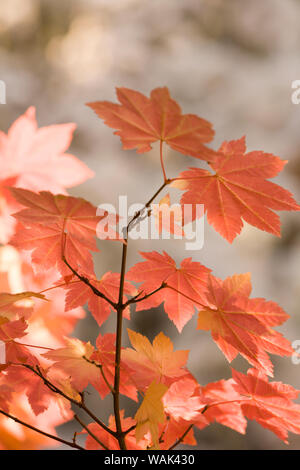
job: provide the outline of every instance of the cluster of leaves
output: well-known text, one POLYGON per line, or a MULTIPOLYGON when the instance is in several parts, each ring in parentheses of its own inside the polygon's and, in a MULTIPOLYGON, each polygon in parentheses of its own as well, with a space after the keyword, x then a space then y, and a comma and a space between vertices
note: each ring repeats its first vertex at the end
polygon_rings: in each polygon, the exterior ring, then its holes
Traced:
MULTIPOLYGON (((4 343, 6 362, 0 366, 0 447, 4 449, 32 449, 58 442, 83 450, 74 437, 69 442, 59 438, 54 430, 56 426, 74 417, 80 425, 79 431, 86 434, 86 449, 172 449, 180 443, 195 445, 194 428, 202 429, 215 421, 245 434, 247 419, 255 420, 287 443, 288 432, 300 433, 300 405, 293 402, 300 392, 291 386, 269 380, 273 375, 273 366, 268 354, 290 356, 293 352, 290 342, 274 329, 289 317, 277 303, 260 298, 251 298, 250 274, 233 275, 223 281, 213 276, 211 270, 190 258, 183 259, 180 266, 165 252, 141 252, 143 260, 126 271, 126 257, 132 223, 140 221, 141 211, 133 216, 120 243, 122 261, 120 273, 107 272, 98 280, 93 268, 92 252, 98 251, 96 244, 97 229, 105 217, 114 234, 113 222, 106 213, 100 215, 92 204, 80 198, 68 196, 65 189, 92 177, 92 172, 71 155, 66 154, 74 128, 72 124, 36 128, 34 109, 30 109, 10 127, 8 134, 0 133, 0 234, 3 245, 0 250, 0 340, 4 343), (161 332, 152 343, 138 332, 128 330, 131 348, 122 348, 122 317, 130 318, 130 305, 135 305, 137 313, 160 305, 180 332, 197 311, 199 330, 210 330, 213 339, 230 363, 239 353, 251 366, 246 375, 232 369, 232 378, 201 386, 187 367, 189 350, 174 351, 172 341, 161 332), (84 316, 85 303, 100 328, 114 310, 116 314, 116 332, 98 336, 95 346, 70 336, 77 321, 84 316), (89 384, 102 399, 111 394, 114 412, 106 425, 86 404, 84 391, 89 384), (120 409, 120 394, 138 402, 135 417, 127 417, 125 410, 120 409), (71 404, 83 410, 89 422, 85 422, 71 410, 71 404)), ((230 244, 240 232, 244 221, 272 234, 280 236, 280 221, 274 210, 299 210, 299 206, 288 191, 268 180, 279 174, 286 162, 275 156, 259 151, 247 152, 244 138, 222 144, 217 152, 207 147, 214 135, 211 124, 195 115, 182 113, 179 105, 170 97, 167 87, 153 90, 149 98, 136 91, 120 88, 116 92, 120 103, 98 102, 88 104, 121 139, 124 149, 136 148, 138 153, 148 152, 155 141, 160 142, 160 160, 164 181, 145 208, 168 186, 183 190, 181 204, 204 204, 208 221, 230 244), (163 145, 207 163, 212 169, 190 168, 174 178, 167 178, 163 157, 163 145)), ((170 206, 170 194, 163 197, 157 210, 147 215, 155 218, 158 233, 165 229, 160 209, 164 205, 170 206)), ((170 207, 174 222, 166 228, 172 233, 184 234, 184 230, 170 207)), ((200 215, 193 211, 193 220, 200 215)))

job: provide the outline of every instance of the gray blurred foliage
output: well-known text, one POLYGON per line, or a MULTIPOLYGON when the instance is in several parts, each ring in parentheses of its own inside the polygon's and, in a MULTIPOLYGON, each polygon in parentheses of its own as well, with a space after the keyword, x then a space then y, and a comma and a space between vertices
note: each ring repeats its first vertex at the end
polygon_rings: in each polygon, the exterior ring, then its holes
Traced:
MULTIPOLYGON (((7 105, 1 105, 0 128, 6 131, 11 123, 32 104, 36 106, 39 125, 74 121, 78 127, 70 150, 96 172, 95 178, 71 190, 71 194, 81 196, 96 204, 107 202, 117 204, 119 195, 127 195, 129 203, 146 201, 162 183, 157 147, 147 154, 138 155, 133 151, 122 151, 119 139, 83 104, 90 101, 115 99, 114 86, 127 86, 148 94, 153 87, 166 85, 185 112, 193 112, 211 121, 216 131, 213 147, 217 148, 223 140, 230 140, 246 135, 249 150, 262 150, 273 153, 290 161, 283 174, 275 180, 296 194, 299 201, 300 155, 300 107, 291 103, 291 81, 300 78, 300 30, 298 24, 300 13, 300 2, 296 0, 247 0, 80 0, 7 0, 0 3, 0 78, 7 84, 7 105)), ((283 228, 281 240, 247 225, 231 246, 205 223, 205 243, 202 251, 185 253, 182 241, 138 241, 130 243, 128 268, 139 260, 138 250, 166 250, 179 261, 189 255, 213 269, 214 274, 220 277, 250 271, 253 277, 253 296, 276 300, 292 317, 280 330, 292 341, 300 338, 300 254, 299 217, 292 213, 282 213, 283 228)), ((230 367, 208 333, 196 331, 196 316, 187 324, 181 336, 159 308, 148 312, 132 313, 131 327, 152 338, 161 330, 172 337, 176 348, 191 348, 189 367, 201 384, 230 377, 230 367)), ((288 449, 273 434, 250 422, 246 437, 216 424, 197 434, 200 449, 288 449)), ((97 274, 119 270, 121 246, 113 242, 98 245, 102 251, 95 259, 97 274)), ((293 365, 289 359, 274 358, 276 379, 300 388, 300 366, 293 365)), ((187 167, 197 165, 196 161, 168 149, 165 155, 168 176, 174 176, 187 167)), ((95 340, 99 329, 89 314, 74 332, 82 338, 95 340)), ((106 398, 104 402, 95 399, 94 410, 108 418, 110 400, 106 398)), ((113 331, 115 319, 114 314, 102 328, 102 333, 113 331)), ((79 427, 72 423, 61 427, 61 435, 69 434, 79 427)), ((299 448, 300 437, 291 436, 289 449, 299 448)), ((233 366, 245 371, 248 367, 244 360, 235 360, 233 366)), ((135 404, 124 398, 123 407, 134 413, 135 404)))

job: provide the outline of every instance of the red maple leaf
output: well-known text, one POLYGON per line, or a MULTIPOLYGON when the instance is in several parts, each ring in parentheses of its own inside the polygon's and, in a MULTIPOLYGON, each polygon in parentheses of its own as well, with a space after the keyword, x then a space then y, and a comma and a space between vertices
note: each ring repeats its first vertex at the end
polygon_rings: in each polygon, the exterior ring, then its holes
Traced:
POLYGON ((202 144, 210 142, 214 135, 211 124, 207 121, 193 114, 182 114, 179 105, 170 96, 168 88, 154 88, 149 98, 139 92, 125 88, 117 88, 117 96, 121 104, 117 104, 105 101, 87 103, 96 113, 100 118, 104 119, 105 124, 117 130, 115 134, 120 136, 124 149, 137 148, 138 153, 148 152, 152 148, 151 144, 157 141, 165 142, 176 151, 206 160, 211 159, 214 153, 202 144))
POLYGON ((6 243, 13 232, 15 221, 9 215, 17 208, 15 202, 6 190, 6 186, 15 186, 36 191, 46 190, 56 193, 66 194, 65 188, 77 185, 94 176, 93 172, 82 162, 72 155, 65 153, 71 142, 76 125, 72 123, 47 126, 42 128, 38 128, 35 116, 35 108, 31 107, 14 122, 10 128, 7 135, 0 130, 0 224, 1 230, 0 237, 6 243))
MULTIPOLYGON (((85 305, 87 302, 90 311, 100 327, 107 319, 111 312, 111 306, 106 300, 94 294, 90 287, 77 279, 72 282, 72 280, 66 287, 67 291, 66 300, 66 311, 76 307, 85 305)), ((120 274, 118 273, 106 272, 101 279, 91 278, 89 280, 92 285, 114 302, 118 302, 120 282, 120 274)), ((124 282, 124 294, 134 295, 137 293, 136 289, 133 285, 126 281, 124 282)), ((130 311, 128 306, 123 312, 124 318, 130 318, 130 311)), ((123 301, 127 300, 125 295, 123 297, 123 301)))
POLYGON ((206 426, 203 422, 204 417, 208 422, 212 422, 216 421, 223 425, 231 428, 240 433, 245 434, 247 422, 244 416, 239 402, 240 398, 239 394, 234 387, 235 383, 233 379, 229 379, 207 384, 205 387, 201 387, 201 400, 209 406, 200 419, 197 421, 196 425, 201 429, 206 426))
POLYGON ((240 401, 242 410, 244 414, 248 419, 255 420, 265 428, 270 430, 286 443, 288 443, 288 431, 298 434, 300 434, 300 405, 293 402, 292 399, 296 399, 300 391, 295 389, 291 386, 278 382, 268 382, 267 376, 261 371, 254 369, 249 369, 247 375, 245 375, 232 369, 233 378, 235 382, 234 388, 240 395, 240 401))
POLYGON ((291 211, 300 209, 300 207, 293 198, 290 192, 266 179, 275 177, 283 168, 286 162, 273 155, 258 151, 246 153, 245 138, 236 141, 224 142, 220 148, 214 160, 210 165, 214 172, 197 168, 191 168, 187 171, 182 172, 172 185, 186 191, 181 198, 182 205, 189 204, 204 204, 208 222, 226 239, 231 243, 240 232, 243 226, 243 220, 251 225, 280 237, 280 218, 271 210, 284 210, 291 211))
POLYGON ((154 381, 163 383, 169 385, 180 377, 189 375, 188 371, 185 367, 188 357, 188 351, 184 350, 174 351, 172 341, 161 332, 156 336, 151 344, 147 337, 128 329, 128 333, 131 343, 134 348, 127 348, 122 350, 122 359, 124 367, 127 367, 133 384, 140 390, 144 390, 154 381))
POLYGON ((42 356, 49 360, 54 362, 53 367, 61 370, 69 376, 72 384, 76 390, 81 391, 90 383, 97 386, 100 379, 100 369, 93 363, 89 362, 94 351, 94 347, 89 342, 85 343, 76 338, 65 338, 66 346, 55 350, 51 350, 43 354, 42 356))
POLYGON ((7 317, 0 316, 0 341, 8 342, 9 341, 16 338, 20 338, 26 335, 25 330, 26 330, 28 326, 24 318, 19 318, 21 319, 9 321, 7 317))
POLYGON ((126 278, 133 281, 142 282, 140 288, 144 294, 148 294, 159 288, 165 282, 169 287, 164 288, 151 296, 137 304, 137 311, 150 309, 159 305, 164 301, 164 308, 169 317, 174 323, 180 332, 184 326, 191 318, 195 312, 195 307, 198 307, 206 301, 206 288, 207 278, 210 270, 198 262, 193 262, 191 258, 187 258, 182 261, 180 268, 177 267, 175 261, 165 252, 162 254, 154 251, 149 253, 143 252, 139 253, 147 260, 137 264, 131 268, 127 274, 126 278))
POLYGON ((189 422, 194 422, 202 416, 202 412, 205 407, 206 403, 200 395, 199 392, 199 387, 196 381, 188 376, 182 378, 171 384, 168 390, 163 397, 164 411, 177 421, 183 420, 189 422))
MULTIPOLYGON (((104 444, 107 449, 111 450, 119 450, 119 446, 118 442, 115 438, 96 423, 92 423, 88 425, 89 430, 97 437, 100 442, 104 444)), ((130 432, 126 434, 125 443, 126 441, 126 448, 129 450, 144 450, 147 448, 147 444, 149 444, 149 440, 145 439, 141 439, 137 444, 136 440, 134 427, 130 432)), ((136 421, 130 417, 124 418, 124 410, 120 410, 120 414, 122 429, 126 430, 136 425, 136 421)), ((103 450, 104 448, 90 435, 88 435, 86 441, 86 450, 103 450)), ((116 430, 115 420, 114 416, 110 416, 108 426, 112 431, 116 430)))
POLYGON ((89 272, 92 268, 92 261, 90 250, 97 251, 95 236, 98 222, 102 219, 96 213, 96 207, 83 199, 62 195, 54 195, 49 192, 36 193, 18 188, 12 188, 11 191, 19 203, 26 207, 14 215, 25 227, 14 236, 12 243, 18 247, 29 250, 33 250, 32 259, 38 269, 48 269, 56 265, 63 274, 70 274, 70 270, 65 265, 62 260, 63 254, 75 270, 79 266, 89 272))
POLYGON ((249 299, 251 284, 249 274, 231 276, 224 281, 210 275, 208 285, 209 290, 208 299, 210 306, 206 308, 200 309, 198 317, 198 329, 211 330, 213 338, 230 363, 239 353, 254 366, 272 375, 273 366, 266 352, 281 355, 291 355, 293 350, 289 342, 282 335, 271 328, 271 326, 279 325, 287 319, 288 315, 275 302, 269 302, 262 298, 249 299))

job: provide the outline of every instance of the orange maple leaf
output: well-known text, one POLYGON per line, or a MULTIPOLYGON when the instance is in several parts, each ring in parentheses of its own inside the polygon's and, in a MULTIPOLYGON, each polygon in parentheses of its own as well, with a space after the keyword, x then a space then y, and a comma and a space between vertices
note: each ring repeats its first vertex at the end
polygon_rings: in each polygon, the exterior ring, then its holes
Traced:
POLYGON ((226 239, 231 243, 240 232, 243 226, 243 220, 251 225, 280 237, 280 219, 272 210, 285 210, 289 211, 300 210, 300 206, 296 202, 289 191, 267 180, 267 178, 275 177, 283 168, 286 162, 273 155, 258 151, 246 153, 245 138, 239 140, 223 143, 219 150, 219 153, 210 165, 214 172, 197 168, 191 168, 187 171, 182 172, 171 185, 186 191, 181 198, 181 204, 204 204, 208 222, 226 239))
POLYGON ((65 338, 66 343, 66 347, 53 350, 47 352, 42 355, 44 357, 55 363, 53 367, 60 369, 70 376, 70 381, 77 391, 82 391, 89 383, 97 385, 100 379, 100 369, 94 364, 87 361, 90 360, 95 348, 89 343, 85 343, 76 338, 65 338))
POLYGON ((35 114, 35 108, 32 106, 12 124, 7 135, 0 130, 0 240, 5 243, 13 233, 15 226, 15 220, 9 215, 19 207, 5 188, 9 186, 15 186, 36 191, 46 190, 56 193, 66 194, 65 188, 77 185, 94 176, 93 172, 82 162, 72 155, 65 153, 71 142, 76 125, 72 123, 66 124, 52 125, 38 129, 35 114))
MULTIPOLYGON (((81 306, 88 302, 88 307, 100 327, 107 319, 111 312, 111 306, 106 300, 94 294, 90 287, 80 281, 75 279, 75 282, 66 285, 67 292, 65 309, 68 310, 81 306)), ((97 289, 114 302, 118 302, 119 289, 120 285, 120 274, 118 273, 107 272, 99 280, 90 277, 89 282, 97 289)), ((134 295, 136 294, 136 289, 130 282, 124 281, 124 294, 134 295)), ((130 319, 130 311, 128 306, 123 313, 124 317, 130 319)), ((125 295, 123 297, 123 301, 127 300, 125 295)))
POLYGON ((191 318, 195 312, 195 307, 198 307, 206 301, 206 288, 207 278, 210 270, 198 262, 193 262, 191 258, 187 258, 182 261, 179 269, 174 261, 165 251, 163 254, 153 251, 148 253, 144 252, 139 253, 147 260, 137 264, 130 269, 126 276, 127 279, 138 282, 143 282, 139 288, 146 294, 154 291, 164 282, 169 286, 161 290, 142 301, 137 304, 137 311, 150 309, 159 305, 164 301, 164 308, 169 317, 174 323, 180 332, 184 326, 191 318))
POLYGON ((267 376, 261 371, 254 369, 249 369, 247 375, 245 375, 232 369, 233 378, 235 383, 234 388, 240 395, 239 399, 243 413, 248 419, 255 420, 263 427, 272 431, 287 444, 289 431, 300 435, 300 405, 293 402, 292 399, 296 399, 300 391, 295 389, 291 386, 278 382, 268 382, 267 376))
POLYGON ((161 332, 155 338, 152 345, 147 337, 128 329, 128 334, 132 345, 134 349, 128 348, 124 349, 121 356, 124 366, 128 367, 131 379, 138 389, 143 390, 154 381, 160 382, 170 385, 174 380, 189 374, 185 367, 188 357, 188 351, 184 350, 174 351, 172 341, 161 332))
POLYGON ((70 274, 70 269, 63 263, 62 258, 63 254, 75 270, 79 265, 88 272, 92 269, 92 261, 90 250, 98 251, 95 240, 97 225, 102 217, 96 215, 96 207, 83 199, 62 195, 56 195, 43 191, 38 194, 21 188, 12 188, 11 191, 19 203, 26 207, 14 215, 16 219, 25 225, 25 229, 17 232, 11 243, 22 249, 33 250, 32 259, 38 269, 48 269, 56 265, 63 274, 70 274))
POLYGON ((153 381, 148 388, 141 404, 135 416, 135 420, 137 421, 136 432, 135 432, 137 443, 150 431, 154 450, 159 448, 158 436, 159 428, 159 424, 164 422, 165 418, 164 407, 162 400, 163 396, 168 389, 166 385, 153 381))
MULTIPOLYGON (((106 431, 96 423, 90 423, 88 426, 89 430, 110 450, 120 450, 119 444, 116 438, 106 431)), ((129 450, 146 450, 147 446, 149 443, 149 439, 146 438, 142 439, 137 443, 135 436, 135 430, 133 429, 128 433, 126 435, 125 440, 126 448, 129 450)), ((121 425, 123 430, 127 430, 136 425, 136 421, 130 417, 124 418, 124 410, 120 410, 121 425)), ((92 436, 88 435, 86 441, 86 450, 102 450, 104 449, 92 436)), ((115 417, 110 415, 109 420, 109 427, 112 431, 116 431, 115 417)))
POLYGON ((267 301, 262 298, 249 299, 251 288, 250 273, 242 275, 236 275, 223 281, 210 275, 208 285, 209 290, 208 299, 210 306, 199 311, 198 320, 198 329, 211 330, 213 338, 230 363, 239 353, 254 366, 272 376, 273 366, 266 352, 281 355, 291 355, 293 350, 289 342, 282 335, 271 328, 284 322, 289 317, 276 303, 267 301))
POLYGON ((104 119, 105 124, 117 130, 115 134, 120 136, 124 149, 137 148, 138 153, 148 152, 151 148, 151 144, 157 141, 165 142, 176 151, 205 160, 211 160, 214 154, 211 150, 203 145, 211 141, 214 135, 211 123, 193 114, 182 114, 179 105, 170 96, 168 88, 154 88, 149 98, 139 92, 126 88, 117 88, 117 96, 121 104, 117 104, 105 101, 87 103, 96 113, 100 118, 104 119))

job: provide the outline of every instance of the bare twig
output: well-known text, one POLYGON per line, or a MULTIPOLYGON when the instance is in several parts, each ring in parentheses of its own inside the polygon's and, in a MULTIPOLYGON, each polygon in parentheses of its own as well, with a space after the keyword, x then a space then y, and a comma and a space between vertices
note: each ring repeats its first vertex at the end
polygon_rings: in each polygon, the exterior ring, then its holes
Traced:
POLYGON ((80 450, 86 450, 75 442, 73 438, 73 442, 70 442, 53 435, 52 435, 37 428, 33 426, 2 410, 0 410, 0 414, 1 414, 24 426, 36 432, 49 438, 57 441, 61 443, 77 449, 80 450))
POLYGON ((102 376, 107 386, 111 392, 112 393, 114 393, 114 389, 113 388, 108 381, 104 373, 103 369, 103 365, 87 358, 86 356, 83 356, 83 359, 87 361, 89 363, 94 365, 99 368, 102 376))
MULTIPOLYGON (((121 357, 122 335, 122 327, 123 313, 125 306, 123 303, 123 296, 125 277, 127 251, 128 245, 126 242, 123 246, 122 254, 121 271, 120 280, 119 295, 119 299, 117 309, 116 343, 115 365, 114 388, 114 392, 113 396, 114 402, 114 411, 116 426, 116 436, 118 440, 119 444, 121 450, 126 450, 126 445, 121 423, 120 410, 120 369, 121 357)), ((127 242, 127 238, 125 241, 127 242)))
POLYGON ((83 423, 77 415, 74 415, 74 418, 87 432, 96 442, 106 450, 110 450, 109 449, 106 445, 102 443, 98 437, 91 431, 85 423, 83 423))
POLYGON ((148 201, 142 209, 136 212, 136 213, 133 217, 129 222, 126 229, 128 235, 128 233, 130 229, 130 227, 136 219, 138 219, 144 211, 146 209, 150 206, 153 201, 162 190, 169 184, 170 184, 171 180, 167 179, 164 182, 155 193, 148 201))
POLYGON ((194 424, 191 424, 185 431, 181 436, 181 437, 176 440, 173 444, 173 445, 170 446, 168 450, 172 450, 173 449, 182 442, 187 435, 193 427, 194 424))
POLYGON ((87 277, 81 275, 69 264, 64 255, 62 255, 62 259, 64 263, 65 263, 75 276, 79 279, 84 283, 89 286, 93 293, 99 297, 100 297, 105 300, 116 310, 117 308, 117 304, 96 288, 90 281, 87 277))
MULTIPOLYGON (((107 432, 115 437, 117 434, 108 427, 96 416, 94 414, 85 404, 83 400, 78 401, 67 395, 61 390, 56 386, 49 381, 42 373, 39 367, 37 365, 37 370, 30 366, 26 364, 13 364, 16 365, 20 365, 26 367, 41 378, 46 386, 53 392, 58 394, 62 396, 69 401, 85 411, 89 416, 107 432)), ((82 399, 82 394, 81 397, 82 399)))
POLYGON ((143 297, 137 298, 143 293, 141 292, 132 298, 128 300, 125 304, 125 307, 131 304, 140 302, 148 298, 158 292, 162 289, 168 286, 163 282, 158 288, 151 292, 147 294, 146 293, 143 297))

